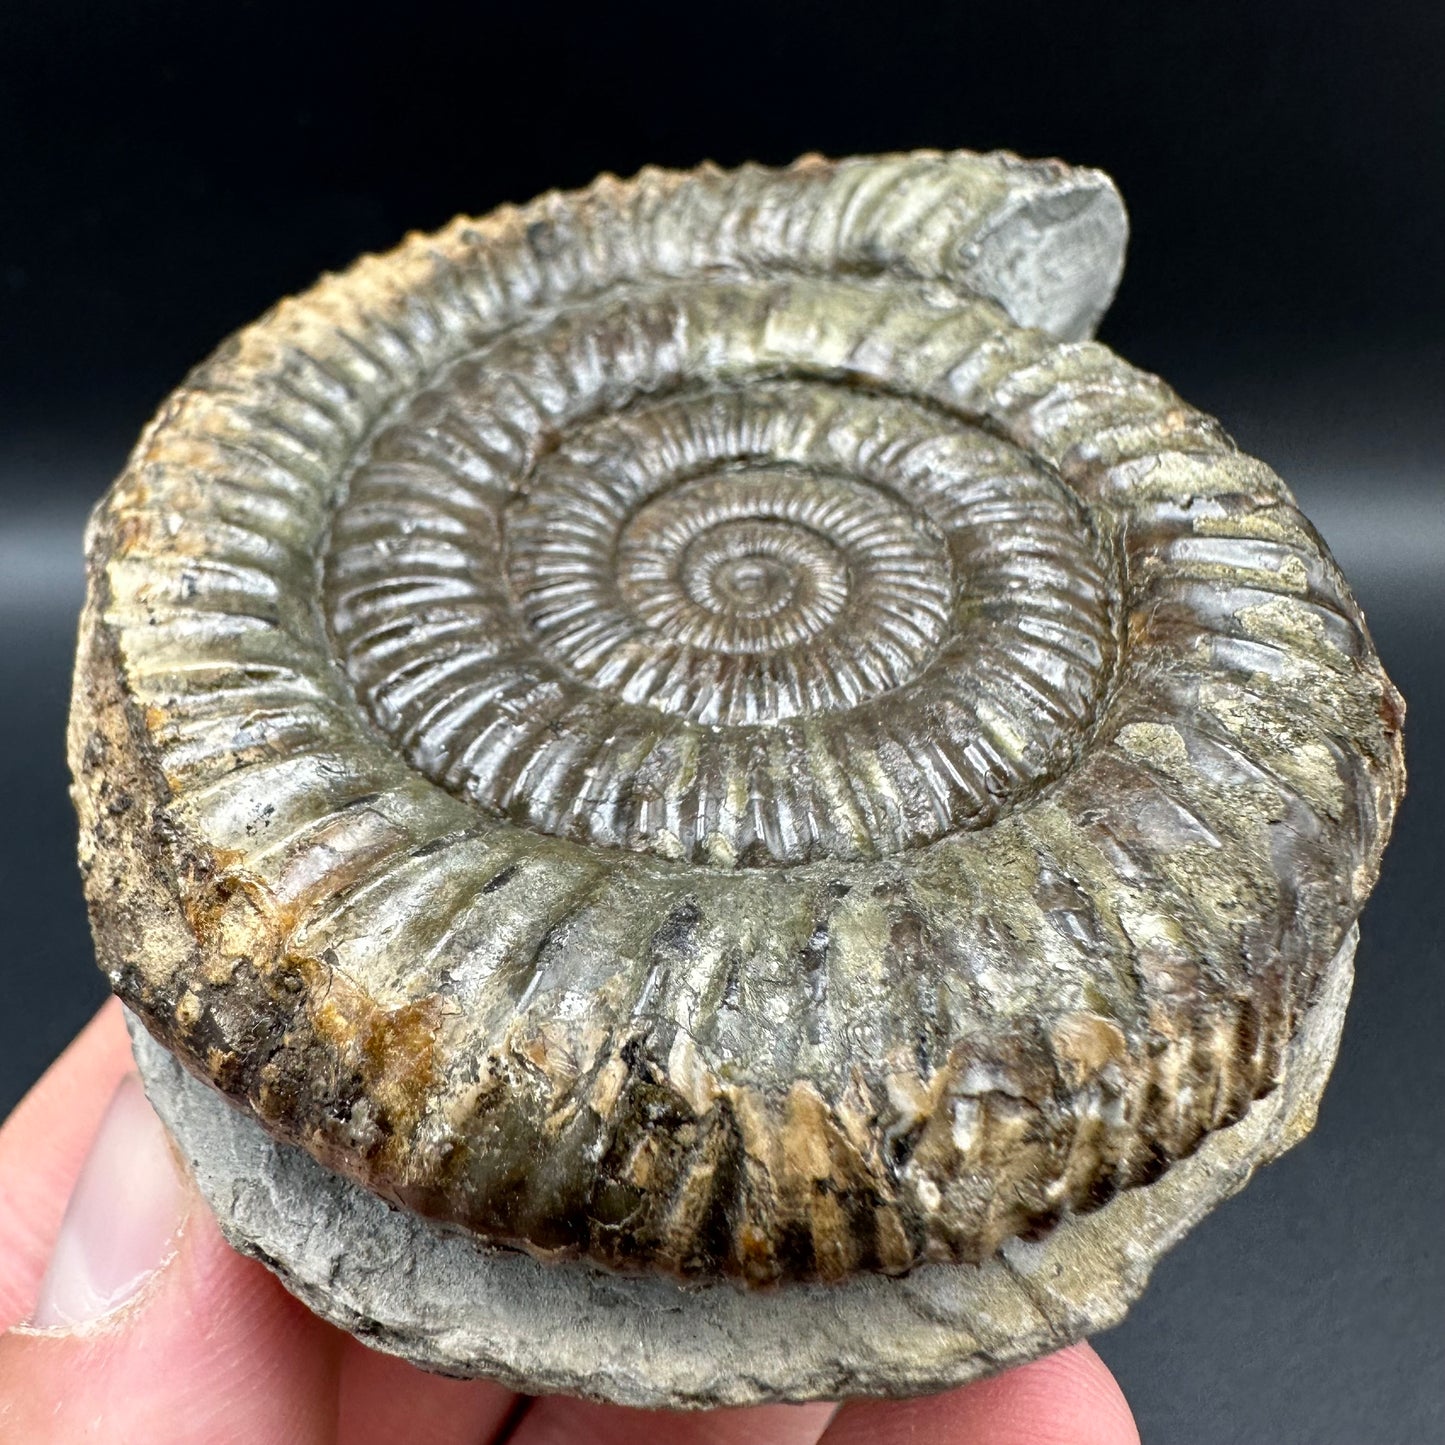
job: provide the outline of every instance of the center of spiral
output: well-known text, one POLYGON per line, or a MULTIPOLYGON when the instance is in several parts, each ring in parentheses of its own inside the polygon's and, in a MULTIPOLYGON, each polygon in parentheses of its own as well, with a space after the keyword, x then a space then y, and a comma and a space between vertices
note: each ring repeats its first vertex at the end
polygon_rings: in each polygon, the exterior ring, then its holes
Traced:
POLYGON ((766 555, 752 554, 727 559, 719 563, 709 576, 705 576, 693 592, 695 598, 715 611, 727 611, 750 618, 769 616, 786 606, 796 593, 796 580, 792 571, 784 564, 766 555))
POLYGON ((806 520, 823 485, 818 479, 771 470, 713 477, 678 486, 645 505, 624 527, 619 541, 617 585, 624 600, 661 640, 721 654, 761 654, 799 648, 834 625, 850 599, 848 564, 834 539, 812 528, 806 520))
MULTIPOLYGON (((1077 499, 1045 469, 989 432, 932 405, 819 380, 756 379, 664 394, 574 399, 555 425, 519 446, 504 487, 488 479, 519 415, 511 376, 524 374, 531 344, 457 376, 378 441, 337 512, 327 569, 329 618, 359 698, 423 773, 490 813, 544 833, 726 866, 775 866, 826 857, 879 856, 989 823, 1067 765, 1107 678, 1112 656, 1111 586, 1077 499)), ((521 388, 527 396, 550 396, 550 369, 521 388)))

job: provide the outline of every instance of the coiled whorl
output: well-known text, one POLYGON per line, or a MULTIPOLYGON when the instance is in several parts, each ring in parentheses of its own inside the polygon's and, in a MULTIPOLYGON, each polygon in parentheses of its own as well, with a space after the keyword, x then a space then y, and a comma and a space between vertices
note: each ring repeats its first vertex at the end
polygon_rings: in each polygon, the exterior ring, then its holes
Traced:
POLYGON ((1369 893, 1400 785, 1397 702, 1334 564, 1278 479, 1160 383, 1085 340, 1118 281, 1126 224, 1113 186, 1095 172, 962 152, 614 178, 416 238, 286 302, 226 344, 167 402, 95 519, 71 740, 93 922, 114 987, 180 1057, 281 1135, 402 1205, 501 1242, 614 1267, 765 1283, 972 1258, 1152 1177, 1273 1086, 1297 1015, 1369 893))

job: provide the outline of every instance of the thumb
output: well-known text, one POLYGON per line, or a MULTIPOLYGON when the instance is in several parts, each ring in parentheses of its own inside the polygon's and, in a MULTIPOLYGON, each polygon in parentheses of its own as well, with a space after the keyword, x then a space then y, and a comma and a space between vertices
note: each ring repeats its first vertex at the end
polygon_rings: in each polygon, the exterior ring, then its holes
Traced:
POLYGON ((217 1445, 276 1439, 303 1445, 335 1439, 338 1359, 335 1337, 293 1300, 264 1269, 232 1252, 182 1169, 134 1073, 117 1086, 75 1185, 29 1321, 0 1337, 0 1440, 48 1445, 98 1439, 118 1445, 217 1445))

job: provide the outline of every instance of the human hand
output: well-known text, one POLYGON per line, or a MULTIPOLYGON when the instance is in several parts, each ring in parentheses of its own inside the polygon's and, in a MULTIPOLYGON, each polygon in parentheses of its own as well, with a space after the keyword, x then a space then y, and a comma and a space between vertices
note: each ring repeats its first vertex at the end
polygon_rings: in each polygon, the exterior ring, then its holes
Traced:
POLYGON ((684 1414, 620 1409, 556 1396, 530 1400, 493 1383, 445 1380, 370 1349, 309 1313, 259 1264, 232 1252, 174 1156, 135 1076, 119 1005, 106 1005, 0 1128, 0 1329, 0 1445, 66 1445, 88 1439, 126 1445, 473 1445, 505 1439, 515 1445, 664 1442, 668 1445, 886 1445, 904 1441, 935 1445, 1137 1445, 1138 1437, 1124 1396, 1098 1357, 1085 1343, 961 1390, 911 1401, 762 1407, 684 1414))

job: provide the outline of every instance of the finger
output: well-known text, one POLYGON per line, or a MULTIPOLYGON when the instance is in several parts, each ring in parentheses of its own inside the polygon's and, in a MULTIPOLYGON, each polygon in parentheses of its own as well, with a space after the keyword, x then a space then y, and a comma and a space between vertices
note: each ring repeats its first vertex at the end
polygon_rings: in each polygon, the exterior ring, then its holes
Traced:
POLYGON ((13 1111, 0 1130, 0 1330, 28 1315, 54 1242, 69 1195, 95 1131, 119 1080, 133 1067, 119 1002, 109 1001, 13 1111))
POLYGON ((340 1336, 307 1312, 260 1266, 227 1247, 207 1209, 177 1165, 161 1124, 145 1101, 134 1074, 117 1086, 77 1180, 34 1306, 34 1326, 13 1329, 0 1340, 0 1439, 55 1445, 96 1438, 119 1445, 190 1445, 261 1440, 311 1445, 334 1442, 340 1336))
POLYGON ((460 1381, 429 1374, 400 1359, 384 1355, 348 1337, 343 1344, 341 1367, 341 1411, 338 1438, 342 1445, 437 1445, 487 1445, 501 1436, 518 1407, 518 1396, 498 1384, 484 1381, 460 1381))
POLYGON ((825 1445, 908 1445, 926 1441, 931 1445, 1139 1445, 1139 1436, 1129 1407, 1109 1370, 1085 1342, 950 1393, 896 1402, 857 1402, 843 1407, 821 1441, 825 1445))
POLYGON ((685 1413, 639 1410, 597 1405, 561 1397, 545 1397, 534 1402, 509 1440, 509 1445, 784 1445, 816 1445, 836 1408, 833 1404, 777 1405, 685 1413))

